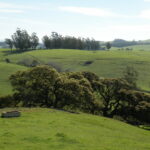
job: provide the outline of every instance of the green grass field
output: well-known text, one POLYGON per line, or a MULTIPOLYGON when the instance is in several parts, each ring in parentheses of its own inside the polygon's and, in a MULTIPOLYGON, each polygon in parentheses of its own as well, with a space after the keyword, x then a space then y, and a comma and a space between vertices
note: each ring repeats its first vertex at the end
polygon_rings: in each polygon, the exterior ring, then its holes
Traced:
POLYGON ((2 62, 0 62, 0 78, 1 76, 0 81, 0 95, 11 94, 12 92, 12 90, 9 80, 8 80, 10 75, 15 72, 19 70, 22 70, 27 69, 25 67, 14 64, 10 64, 2 62))
MULTIPOLYGON (((72 114, 67 112, 59 111, 51 109, 46 109, 38 108, 30 109, 20 108, 20 109, 23 115, 19 118, 6 119, 0 118, 0 149, 3 150, 150 150, 150 132, 115 120, 102 117, 85 114, 72 114)), ((0 112, 8 110, 12 109, 1 109, 0 112)))
POLYGON ((127 48, 132 48, 134 50, 146 51, 150 51, 150 45, 133 45, 135 46, 130 46, 127 48))
POLYGON ((0 77, 1 75, 0 82, 0 95, 3 95, 8 94, 12 92, 12 89, 8 80, 8 76, 14 72, 18 70, 23 70, 27 68, 25 67, 17 64, 21 61, 24 60, 29 61, 33 60, 37 60, 43 63, 56 63, 61 66, 64 71, 68 70, 71 71, 81 71, 83 70, 95 72, 97 74, 102 77, 110 78, 111 77, 115 78, 123 76, 122 75, 123 69, 128 65, 132 66, 139 72, 139 76, 138 85, 141 88, 145 90, 150 90, 150 51, 144 50, 146 51, 141 51, 136 49, 132 51, 121 51, 115 50, 115 48, 112 49, 114 50, 106 51, 92 51, 70 50, 39 50, 21 53, 19 54, 13 54, 7 53, 7 50, 0 50, 0 77), (86 61, 92 61, 93 63, 89 65, 84 65, 86 61), (5 60, 7 58, 9 59, 11 63, 6 63, 5 60))

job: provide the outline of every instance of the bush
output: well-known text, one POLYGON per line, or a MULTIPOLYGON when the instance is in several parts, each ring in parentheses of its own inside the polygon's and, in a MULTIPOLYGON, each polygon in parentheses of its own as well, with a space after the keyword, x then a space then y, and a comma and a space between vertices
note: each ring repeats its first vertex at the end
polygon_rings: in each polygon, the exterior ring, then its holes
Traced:
POLYGON ((77 108, 84 111, 94 113, 95 100, 94 93, 90 84, 88 80, 83 77, 80 73, 68 73, 66 74, 62 74, 58 79, 56 82, 55 86, 56 90, 55 89, 56 100, 55 107, 57 107, 61 108, 65 106, 68 106, 74 109, 77 108))
POLYGON ((9 95, 5 96, 0 97, 0 108, 11 107, 15 107, 18 103, 14 98, 13 96, 9 95))
MULTIPOLYGON (((142 92, 131 90, 121 90, 118 94, 118 98, 122 99, 123 102, 124 100, 124 106, 123 104, 120 110, 120 115, 125 116, 123 117, 127 120, 130 120, 127 118, 131 118, 132 115, 132 119, 133 117, 135 121, 136 119, 136 123, 150 123, 150 95, 142 92)), ((133 123, 133 118, 132 121, 133 123)))
POLYGON ((37 66, 39 67, 35 67, 26 71, 20 71, 12 75, 11 74, 10 80, 13 87, 16 92, 15 94, 18 98, 19 96, 23 102, 23 105, 26 106, 51 106, 55 100, 54 90, 54 86, 55 82, 59 75, 57 71, 54 69, 50 67, 46 66, 37 66))
POLYGON ((58 73, 55 69, 48 66, 40 66, 24 71, 18 72, 10 76, 11 83, 15 91, 14 97, 18 100, 22 100, 23 106, 42 106, 58 108, 62 109, 63 108, 79 109, 88 112, 94 113, 97 109, 96 101, 94 92, 90 83, 82 74, 81 72, 73 73, 58 73))

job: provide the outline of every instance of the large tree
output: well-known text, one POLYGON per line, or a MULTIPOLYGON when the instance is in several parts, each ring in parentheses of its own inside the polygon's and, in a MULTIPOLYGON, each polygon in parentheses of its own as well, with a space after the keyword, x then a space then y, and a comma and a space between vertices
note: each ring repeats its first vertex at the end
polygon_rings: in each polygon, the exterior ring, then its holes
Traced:
POLYGON ((39 39, 35 32, 33 33, 32 34, 30 40, 31 44, 31 48, 33 49, 37 49, 35 48, 37 47, 39 43, 39 39))
POLYGON ((46 34, 42 39, 44 45, 46 49, 51 49, 52 47, 52 43, 50 37, 49 38, 46 34))
POLYGON ((11 39, 7 39, 5 40, 6 44, 8 44, 10 47, 11 49, 13 46, 18 50, 22 50, 22 51, 30 49, 36 49, 36 48, 39 43, 39 39, 36 34, 37 33, 32 33, 31 37, 26 30, 22 30, 19 28, 18 27, 16 31, 11 37, 11 39))
POLYGON ((13 43, 16 48, 16 49, 21 50, 25 50, 30 48, 31 47, 30 38, 30 37, 26 30, 22 30, 18 28, 17 29, 16 31, 12 36, 13 43))
POLYGON ((13 41, 10 39, 5 39, 5 43, 8 45, 12 52, 13 45, 13 41))
POLYGON ((122 99, 120 98, 118 98, 118 92, 119 94, 120 90, 125 89, 131 89, 131 85, 126 82, 125 80, 119 79, 102 79, 94 86, 97 88, 95 88, 100 95, 101 96, 103 105, 102 108, 103 115, 109 117, 114 117, 112 116, 116 113, 122 102, 122 99))

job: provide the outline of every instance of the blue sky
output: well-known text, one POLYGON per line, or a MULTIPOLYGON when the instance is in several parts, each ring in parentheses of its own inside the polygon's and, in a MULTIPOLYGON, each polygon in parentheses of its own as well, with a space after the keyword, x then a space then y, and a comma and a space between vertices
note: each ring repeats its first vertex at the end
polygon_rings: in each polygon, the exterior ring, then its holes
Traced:
POLYGON ((120 38, 128 40, 137 40, 150 39, 150 0, 0 0, 0 41, 8 37, 15 32, 16 28, 26 29, 29 33, 36 32, 41 39, 43 35, 49 34, 53 31, 57 31, 59 33, 64 35, 68 35, 86 37, 92 37, 98 40, 105 41, 112 40, 116 38, 120 38))

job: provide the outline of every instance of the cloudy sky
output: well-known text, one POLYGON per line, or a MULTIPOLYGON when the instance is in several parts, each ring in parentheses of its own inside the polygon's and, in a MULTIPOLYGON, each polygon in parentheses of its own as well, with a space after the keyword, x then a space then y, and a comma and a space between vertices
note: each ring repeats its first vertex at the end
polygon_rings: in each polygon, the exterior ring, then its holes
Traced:
POLYGON ((0 0, 0 41, 10 36, 11 34, 15 32, 16 28, 26 29, 29 33, 36 32, 40 38, 45 34, 49 34, 53 31, 56 31, 61 34, 65 35, 69 35, 85 37, 92 37, 98 40, 105 41, 112 40, 116 38, 120 38, 128 40, 139 40, 150 39, 150 0, 0 0))

